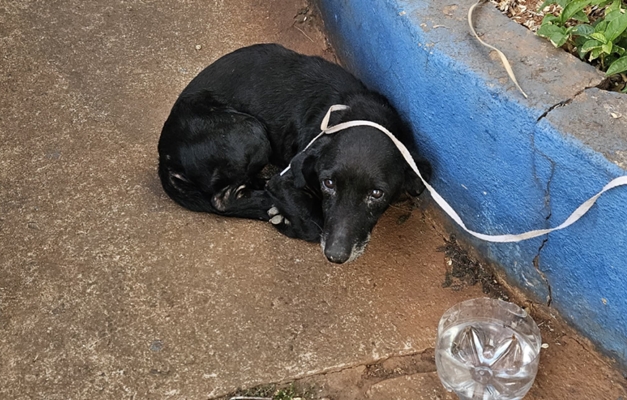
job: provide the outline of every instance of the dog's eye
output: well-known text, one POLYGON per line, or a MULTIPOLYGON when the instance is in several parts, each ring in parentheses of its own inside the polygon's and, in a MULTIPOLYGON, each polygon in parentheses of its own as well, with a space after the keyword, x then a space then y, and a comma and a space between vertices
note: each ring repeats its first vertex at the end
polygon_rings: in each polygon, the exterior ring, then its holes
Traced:
POLYGON ((375 199, 379 199, 383 196, 384 192, 383 191, 378 189, 375 189, 370 192, 370 196, 375 199))
POLYGON ((323 179, 323 184, 326 188, 330 189, 334 189, 335 187, 335 182, 331 179, 325 179, 324 181, 323 179))

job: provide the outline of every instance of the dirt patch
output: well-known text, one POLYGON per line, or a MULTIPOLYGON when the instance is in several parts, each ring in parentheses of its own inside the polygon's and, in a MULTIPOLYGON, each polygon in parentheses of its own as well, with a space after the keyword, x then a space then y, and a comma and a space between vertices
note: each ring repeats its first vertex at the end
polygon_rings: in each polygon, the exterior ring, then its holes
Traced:
POLYGON ((466 287, 481 284, 483 293, 494 298, 499 298, 508 301, 511 297, 507 290, 498 281, 492 269, 471 258, 467 251, 458 244, 454 235, 450 235, 448 240, 445 240, 445 245, 438 248, 438 251, 444 252, 447 269, 442 287, 457 291, 464 289, 466 287))
POLYGON ((556 13, 558 10, 558 6, 554 4, 546 7, 543 12, 539 12, 539 7, 543 4, 544 0, 493 0, 492 2, 496 5, 498 9, 508 16, 512 20, 528 28, 534 32, 540 27, 543 18, 546 13, 556 13))
POLYGON ((285 7, 278 2, 277 7, 270 6, 276 13, 280 13, 278 21, 292 20, 289 26, 282 26, 278 27, 278 35, 274 32, 267 32, 271 35, 277 35, 276 41, 291 49, 302 53, 320 56, 332 62, 338 62, 337 58, 332 47, 323 31, 323 22, 315 7, 307 1, 302 1, 300 6, 295 12, 293 8, 285 7), (322 46, 322 52, 319 51, 322 46))
POLYGON ((361 377, 365 380, 372 381, 372 383, 397 377, 421 373, 436 372, 435 355, 435 349, 429 347, 421 353, 407 356, 393 357, 384 361, 367 365, 365 371, 361 377))

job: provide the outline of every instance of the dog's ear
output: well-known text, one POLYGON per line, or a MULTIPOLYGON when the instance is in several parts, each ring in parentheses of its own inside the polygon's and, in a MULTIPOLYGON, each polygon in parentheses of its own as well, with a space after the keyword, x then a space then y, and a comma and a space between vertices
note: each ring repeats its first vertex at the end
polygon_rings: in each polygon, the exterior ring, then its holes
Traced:
POLYGON ((316 140, 305 150, 293 157, 290 163, 293 176, 293 183, 296 188, 304 188, 308 183, 311 185, 316 185, 317 177, 318 160, 323 152, 331 142, 331 135, 323 135, 316 140))
POLYGON ((315 161, 316 159, 315 154, 306 151, 298 154, 291 160, 291 166, 290 168, 293 175, 294 181, 294 186, 299 189, 303 188, 307 185, 307 181, 315 174, 315 161))
MULTIPOLYGON (((405 172, 405 177, 404 190, 410 195, 414 197, 420 195, 425 188, 424 184, 422 182, 415 172, 407 165, 405 172)), ((417 166, 422 176, 427 182, 430 180, 432 173, 432 168, 429 162, 423 158, 416 155, 414 151, 412 155, 417 166)))

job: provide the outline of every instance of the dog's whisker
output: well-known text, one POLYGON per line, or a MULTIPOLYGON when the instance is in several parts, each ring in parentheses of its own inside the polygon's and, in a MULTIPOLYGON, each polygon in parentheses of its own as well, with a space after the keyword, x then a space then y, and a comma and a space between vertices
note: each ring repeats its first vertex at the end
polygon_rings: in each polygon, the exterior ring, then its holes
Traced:
POLYGON ((315 221, 311 221, 314 225, 318 227, 321 232, 322 232, 323 229, 322 226, 321 226, 315 221))

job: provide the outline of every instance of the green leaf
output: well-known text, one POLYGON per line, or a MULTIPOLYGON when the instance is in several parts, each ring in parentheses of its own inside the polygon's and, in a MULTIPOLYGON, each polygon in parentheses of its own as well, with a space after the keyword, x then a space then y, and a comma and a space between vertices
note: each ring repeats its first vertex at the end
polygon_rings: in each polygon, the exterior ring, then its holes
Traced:
POLYGON ((581 11, 593 1, 591 0, 572 0, 565 6, 560 16, 560 21, 565 22, 572 18, 573 16, 581 11))
POLYGON ((627 12, 610 21, 605 31, 605 36, 609 41, 613 41, 623 33, 627 30, 627 12))
POLYGON ((603 53, 609 54, 608 55, 612 53, 613 46, 612 42, 607 42, 609 43, 606 43, 601 46, 603 53))
POLYGON ((604 32, 608 24, 608 22, 604 20, 598 20, 596 24, 594 25, 595 31, 596 32, 604 32))
POLYGON ((560 33, 564 33, 565 29, 561 27, 555 25, 549 24, 544 24, 540 26, 536 33, 539 36, 548 38, 549 37, 553 34, 560 32, 560 33))
POLYGON ((579 48, 581 48, 585 42, 587 42, 589 39, 583 36, 575 36, 574 43, 575 46, 579 48))
POLYGON ((605 19, 608 20, 608 14, 611 14, 617 11, 620 12, 621 6, 621 0, 613 0, 611 5, 607 6, 605 12, 605 19))
POLYGON ((611 64, 608 69, 606 73, 606 76, 608 76, 627 71, 627 56, 623 56, 611 64))
POLYGON ((580 58, 580 59, 585 60, 585 57, 588 52, 586 51, 582 51, 581 48, 578 48, 578 54, 580 58))
POLYGON ((558 48, 564 45, 568 38, 568 36, 560 32, 557 32, 553 34, 548 38, 554 46, 558 48))
POLYGON ((619 46, 615 44, 614 45, 614 50, 612 50, 620 56, 622 56, 625 52, 625 48, 619 46))
POLYGON ((601 55, 602 51, 601 47, 597 47, 593 49, 592 49, 591 53, 590 51, 589 61, 592 61, 596 59, 601 55))
POLYGON ((560 47, 564 45, 568 39, 568 35, 555 35, 550 38, 550 39, 554 46, 559 48, 560 47))
POLYGON ((548 24, 552 24, 559 21, 559 17, 557 17, 552 14, 547 14, 543 17, 542 24, 543 25, 548 24))
POLYGON ((598 41, 603 44, 607 43, 608 41, 604 34, 600 32, 595 32, 591 34, 590 37, 598 41))
POLYGON ((556 0, 555 3, 557 3, 560 7, 565 8, 569 1, 572 1, 570 0, 556 0))
POLYGON ((589 40, 583 44, 581 48, 581 52, 586 53, 587 53, 596 48, 601 48, 599 47, 603 44, 599 42, 593 39, 594 40, 589 40))
POLYGON ((580 36, 577 36, 574 42, 574 45, 576 49, 578 55, 581 59, 585 59, 585 56, 587 52, 584 52, 581 50, 584 44, 584 43, 588 41, 589 40, 584 37, 580 36))
POLYGON ((618 10, 611 11, 611 13, 607 8, 606 10, 604 19, 609 22, 619 17, 622 15, 620 11, 618 10))
POLYGON ((548 38, 552 42, 555 47, 561 47, 566 41, 568 39, 567 30, 566 28, 553 25, 543 25, 537 30, 537 35, 543 37, 548 38))
POLYGON ((572 16, 572 20, 573 19, 580 22, 590 22, 586 13, 582 11, 581 11, 572 16))
POLYGON ((588 36, 594 32, 594 28, 591 25, 587 24, 582 24, 575 26, 572 32, 573 35, 584 36, 588 36))

